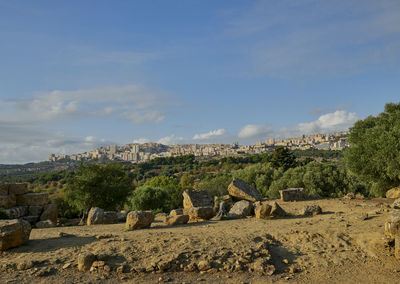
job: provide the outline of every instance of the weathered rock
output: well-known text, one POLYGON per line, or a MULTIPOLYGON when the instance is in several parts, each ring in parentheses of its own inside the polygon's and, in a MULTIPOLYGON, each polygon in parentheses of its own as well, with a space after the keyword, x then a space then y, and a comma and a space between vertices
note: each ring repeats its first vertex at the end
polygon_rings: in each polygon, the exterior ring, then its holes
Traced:
POLYGON ((21 195, 27 193, 27 184, 21 183, 17 183, 19 184, 9 184, 9 190, 8 188, 9 193, 7 194, 12 195, 21 195))
POLYGON ((93 263, 96 259, 95 255, 91 254, 92 253, 89 253, 85 254, 80 254, 78 257, 78 270, 81 271, 88 271, 91 267, 93 263))
POLYGON ((396 235, 400 235, 400 214, 391 214, 387 219, 385 223, 385 234, 389 237, 394 239, 396 235))
POLYGON ((312 216, 320 214, 322 214, 322 210, 320 206, 318 205, 306 205, 302 211, 302 215, 308 216, 312 216))
POLYGON ((215 220, 213 219, 217 220, 221 220, 224 217, 228 216, 227 207, 226 202, 225 201, 221 201, 219 204, 219 208, 217 213, 216 216, 212 219, 215 220))
POLYGON ((190 219, 190 221, 198 221, 207 220, 211 219, 214 215, 214 209, 211 207, 193 207, 189 208, 185 208, 184 210, 184 214, 186 215, 189 215, 190 219))
POLYGON ((229 217, 236 218, 242 218, 251 215, 252 205, 252 203, 246 200, 242 200, 237 202, 236 202, 230 210, 228 214, 229 217))
POLYGON ((167 225, 173 226, 174 225, 186 224, 189 220, 189 215, 178 215, 174 216, 169 216, 165 217, 164 222, 167 225))
POLYGON ((114 211, 107 211, 103 213, 105 214, 104 215, 103 224, 114 224, 118 223, 118 213, 114 211))
POLYGON ((234 178, 230 185, 228 187, 228 191, 231 196, 237 198, 237 199, 246 200, 253 202, 261 200, 262 197, 260 193, 255 189, 242 180, 237 178, 234 178))
POLYGON ((9 185, 7 184, 0 184, 0 195, 8 195, 8 193, 9 185))
POLYGON ((27 221, 32 225, 33 225, 39 220, 39 216, 29 215, 28 216, 24 216, 21 218, 27 221))
POLYGON ((39 228, 49 228, 56 227, 56 225, 53 221, 49 220, 43 220, 45 221, 40 221, 35 224, 36 227, 39 228))
POLYGON ((267 275, 271 275, 275 272, 275 268, 273 265, 269 265, 261 258, 259 258, 252 264, 254 272, 258 273, 258 274, 262 275, 266 274, 267 275))
POLYGON ((151 224, 154 220, 154 216, 152 212, 153 211, 132 211, 128 213, 126 220, 126 227, 132 229, 141 228, 145 228, 150 227, 151 224))
POLYGON ((126 220, 127 214, 130 212, 123 210, 125 211, 118 212, 117 215, 117 220, 119 223, 126 222, 126 220))
POLYGON ((174 216, 183 215, 183 209, 174 209, 170 211, 169 216, 174 216))
POLYGON ((202 260, 204 261, 200 261, 197 265, 197 266, 200 272, 201 271, 206 271, 212 268, 210 263, 208 261, 202 260))
POLYGON ((91 208, 88 214, 87 221, 87 225, 90 225, 103 224, 104 220, 104 210, 100 208, 96 207, 92 207, 94 208, 91 208))
POLYGON ((266 203, 267 202, 261 202, 257 207, 256 205, 254 210, 255 212, 255 217, 259 219, 263 219, 269 216, 271 212, 272 206, 266 203))
POLYGON ((306 195, 304 189, 305 188, 287 188, 289 189, 279 190, 280 196, 282 201, 299 201, 304 200, 306 199, 306 195))
POLYGON ((347 194, 343 197, 343 199, 352 200, 350 199, 355 199, 355 194, 351 192, 347 194))
POLYGON ((397 234, 395 237, 395 258, 399 260, 400 260, 400 234, 397 234))
POLYGON ((44 206, 48 204, 49 200, 48 194, 46 193, 26 193, 28 194, 18 195, 17 194, 17 199, 16 201, 18 206, 44 206))
POLYGON ((13 196, 7 195, 0 195, 0 207, 7 208, 11 208, 16 206, 16 200, 14 194, 13 196))
POLYGON ((386 192, 386 198, 393 198, 395 199, 400 198, 400 186, 398 187, 396 187, 391 189, 386 192))
POLYGON ((398 198, 393 202, 392 207, 392 208, 396 209, 400 209, 400 198, 398 198))
POLYGON ((17 247, 23 244, 28 241, 30 236, 31 228, 30 224, 26 221, 21 219, 14 219, 12 220, 0 220, 0 251, 6 250, 10 248, 17 247))
POLYGON ((270 204, 272 208, 271 209, 271 216, 276 217, 284 217, 286 214, 286 212, 281 208, 277 202, 273 202, 270 204))
POLYGON ((5 212, 9 219, 17 219, 22 217, 28 214, 28 207, 26 206, 17 206, 19 207, 15 207, 8 209, 6 209, 5 212))
POLYGON ((183 207, 185 208, 198 207, 213 207, 214 203, 213 204, 213 200, 210 196, 207 191, 199 191, 188 189, 183 192, 183 207))
POLYGON ((41 215, 40 220, 42 221, 46 220, 50 220, 54 223, 56 224, 57 223, 58 215, 58 210, 56 205, 51 203, 44 207, 43 213, 41 215))
POLYGON ((40 216, 41 215, 43 210, 43 206, 29 206, 28 209, 28 213, 26 215, 36 216, 40 216))

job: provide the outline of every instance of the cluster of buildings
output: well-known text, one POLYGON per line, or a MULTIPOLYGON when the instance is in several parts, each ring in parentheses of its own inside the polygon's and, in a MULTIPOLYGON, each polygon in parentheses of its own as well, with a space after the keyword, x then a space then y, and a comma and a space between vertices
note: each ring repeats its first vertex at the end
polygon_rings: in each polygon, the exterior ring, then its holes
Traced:
POLYGON ((75 161, 97 159, 116 160, 126 161, 134 163, 146 162, 157 157, 171 157, 192 154, 198 157, 221 157, 228 156, 257 154, 270 152, 277 147, 286 147, 293 150, 299 149, 304 150, 313 148, 323 150, 342 150, 350 145, 346 142, 347 132, 336 132, 331 134, 319 134, 281 139, 270 138, 265 140, 265 142, 258 142, 254 145, 240 145, 236 142, 229 144, 179 144, 170 146, 157 143, 147 143, 141 144, 135 143, 122 146, 112 145, 102 147, 91 150, 93 151, 78 154, 57 156, 52 153, 46 161, 73 160, 75 161))

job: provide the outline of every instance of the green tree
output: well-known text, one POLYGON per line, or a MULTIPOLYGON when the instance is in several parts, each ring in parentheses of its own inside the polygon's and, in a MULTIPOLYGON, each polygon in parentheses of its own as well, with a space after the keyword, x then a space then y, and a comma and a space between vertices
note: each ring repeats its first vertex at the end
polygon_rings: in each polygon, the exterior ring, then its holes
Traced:
POLYGON ((194 184, 194 180, 192 176, 188 173, 186 172, 181 176, 180 181, 179 183, 181 187, 185 189, 189 188, 193 188, 194 184))
POLYGON ((162 211, 166 212, 168 209, 165 202, 168 198, 168 194, 165 189, 159 188, 155 188, 148 186, 141 186, 136 189, 131 196, 128 201, 128 206, 129 204, 130 209, 137 210, 145 210, 162 211))
POLYGON ((358 120, 350 130, 348 140, 352 146, 344 152, 345 160, 348 168, 362 181, 371 185, 371 190, 370 194, 376 196, 383 196, 387 190, 400 184, 400 103, 390 103, 385 105, 385 110, 376 117, 370 116, 363 120, 358 120))
POLYGON ((146 181, 144 185, 154 188, 159 188, 164 189, 168 196, 164 200, 164 204, 163 209, 170 210, 182 207, 183 199, 182 193, 184 189, 180 186, 177 179, 173 177, 165 176, 156 176, 146 181))
POLYGON ((280 168, 284 170, 285 171, 289 169, 289 168, 293 168, 297 166, 296 158, 292 152, 288 149, 284 147, 279 147, 271 154, 270 158, 270 162, 273 167, 277 169, 280 168))
POLYGON ((65 192, 65 198, 69 204, 78 210, 85 213, 92 207, 99 207, 108 210, 114 210, 122 208, 129 194, 133 189, 131 180, 121 164, 115 163, 111 163, 104 166, 100 166, 95 164, 81 164, 76 171, 75 177, 67 182, 65 192))

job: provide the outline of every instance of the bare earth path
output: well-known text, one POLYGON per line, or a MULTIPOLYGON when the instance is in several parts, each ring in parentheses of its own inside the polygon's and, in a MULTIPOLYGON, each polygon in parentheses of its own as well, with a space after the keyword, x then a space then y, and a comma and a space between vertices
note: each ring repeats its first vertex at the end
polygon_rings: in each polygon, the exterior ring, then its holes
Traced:
POLYGON ((33 229, 28 243, 20 247, 0 254, 0 283, 155 283, 159 282, 182 283, 369 283, 400 283, 400 262, 393 257, 393 250, 383 238, 384 222, 391 210, 386 208, 390 200, 381 199, 367 200, 350 200, 331 199, 299 202, 280 202, 281 206, 294 216, 281 219, 258 220, 254 218, 196 223, 173 227, 165 227, 159 218, 152 225, 151 229, 124 231, 124 224, 52 228, 48 229, 33 229), (191 262, 197 263, 201 260, 207 260, 220 267, 232 268, 239 262, 250 267, 253 257, 265 258, 270 257, 270 262, 277 269, 273 275, 263 275, 250 271, 236 271, 228 272, 215 269, 206 272, 151 272, 152 267, 165 264, 166 271, 171 263, 181 270, 191 262), (108 257, 106 261, 114 270, 109 273, 103 271, 79 272, 77 268, 77 256, 85 251, 108 257), (319 204, 325 213, 312 217, 299 216, 301 208, 311 204, 319 204), (369 218, 363 220, 364 213, 368 213, 369 218), (124 264, 126 273, 121 271, 124 264))

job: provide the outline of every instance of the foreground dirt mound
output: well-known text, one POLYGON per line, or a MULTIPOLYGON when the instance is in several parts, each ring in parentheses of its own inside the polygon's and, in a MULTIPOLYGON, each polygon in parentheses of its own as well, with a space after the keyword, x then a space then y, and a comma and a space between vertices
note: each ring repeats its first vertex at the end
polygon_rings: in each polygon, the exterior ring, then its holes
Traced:
POLYGON ((387 207, 391 200, 334 200, 290 202, 281 202, 282 209, 289 213, 289 217, 261 219, 251 218, 236 220, 213 221, 194 223, 173 227, 164 225, 162 218, 156 218, 151 228, 129 231, 125 230, 123 224, 37 229, 32 230, 30 241, 23 246, 3 252, 0 258, 0 283, 155 283, 160 282, 183 283, 240 283, 244 282, 253 283, 291 282, 296 283, 400 283, 400 263, 394 257, 392 248, 383 236, 385 219, 392 210, 387 207), (78 257, 93 253, 91 270, 83 272, 78 271, 78 257), (324 213, 316 216, 300 216, 306 205, 320 205, 324 213))

